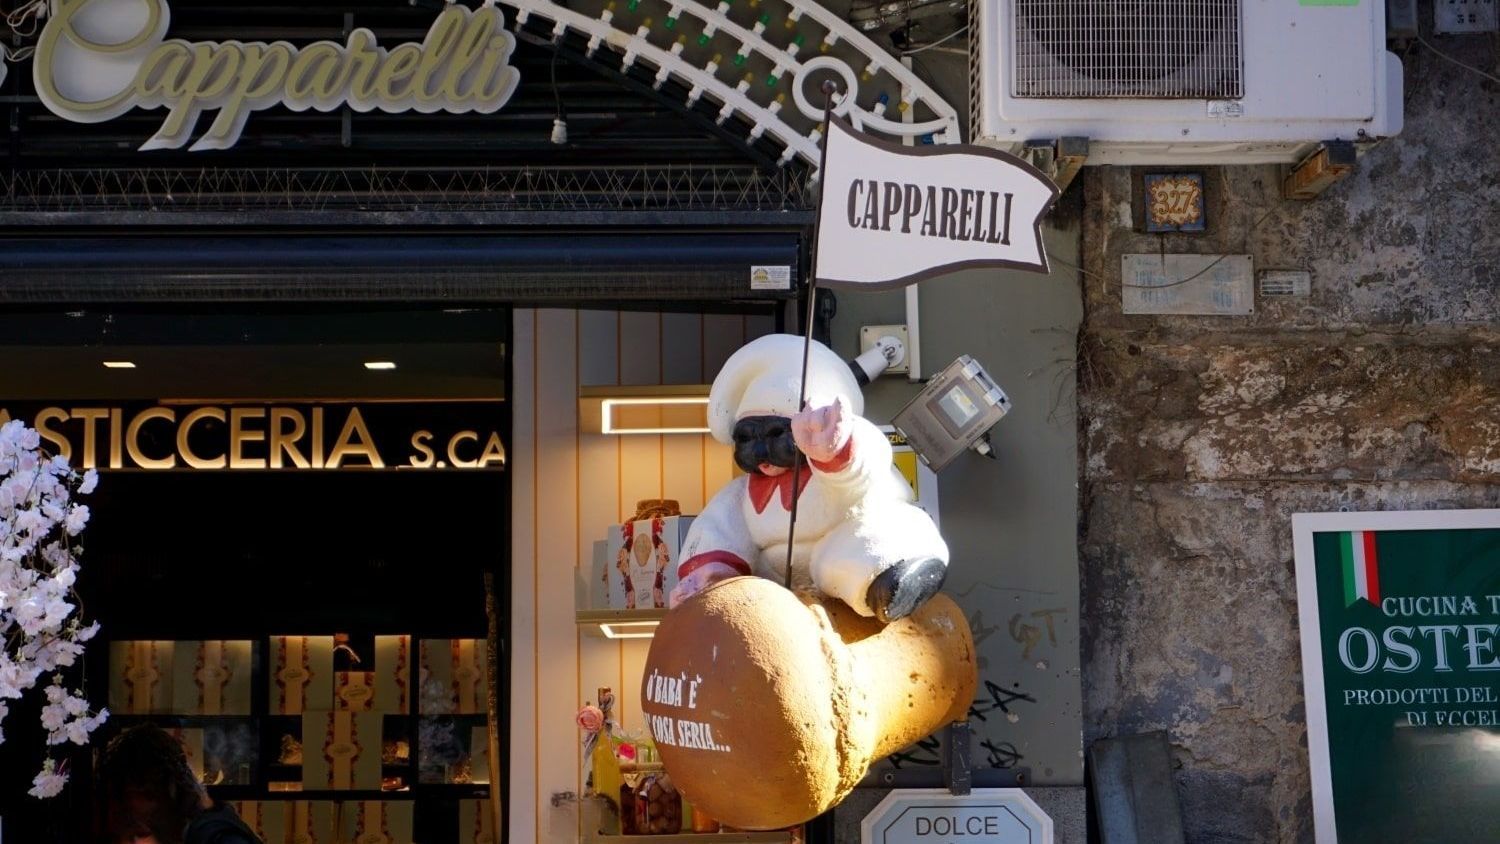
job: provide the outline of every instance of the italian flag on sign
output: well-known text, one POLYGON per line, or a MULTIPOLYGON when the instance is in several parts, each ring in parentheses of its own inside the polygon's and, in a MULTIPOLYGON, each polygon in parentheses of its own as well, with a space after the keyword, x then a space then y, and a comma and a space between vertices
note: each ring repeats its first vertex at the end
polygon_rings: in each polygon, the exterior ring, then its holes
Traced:
POLYGON ((1380 601, 1376 532, 1355 531, 1340 533, 1340 540, 1344 593, 1346 606, 1351 606, 1360 598, 1378 607, 1380 601))

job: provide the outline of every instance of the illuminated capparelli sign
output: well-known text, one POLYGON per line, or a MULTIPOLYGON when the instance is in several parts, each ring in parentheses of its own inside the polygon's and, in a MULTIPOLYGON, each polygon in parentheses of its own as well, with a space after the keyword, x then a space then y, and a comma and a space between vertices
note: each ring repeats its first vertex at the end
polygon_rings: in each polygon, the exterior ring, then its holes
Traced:
POLYGON ((224 149, 235 145, 251 113, 281 104, 294 111, 332 111, 346 105, 357 111, 491 113, 503 106, 515 91, 520 75, 508 62, 515 44, 497 7, 487 6, 473 11, 454 3, 439 14, 422 42, 383 48, 369 29, 354 29, 343 43, 320 41, 298 47, 286 42, 195 42, 165 38, 171 16, 166 0, 58 0, 40 35, 32 67, 38 97, 56 115, 71 122, 102 123, 136 108, 168 110, 161 127, 140 149, 179 149, 190 140, 202 111, 217 111, 215 119, 189 150, 224 149))
POLYGON ((501 434, 503 404, 496 402, 440 403, 152 405, 116 406, 0 406, 0 424, 18 417, 37 430, 47 451, 66 457, 75 467, 111 470, 449 470, 504 469, 507 453, 501 434))

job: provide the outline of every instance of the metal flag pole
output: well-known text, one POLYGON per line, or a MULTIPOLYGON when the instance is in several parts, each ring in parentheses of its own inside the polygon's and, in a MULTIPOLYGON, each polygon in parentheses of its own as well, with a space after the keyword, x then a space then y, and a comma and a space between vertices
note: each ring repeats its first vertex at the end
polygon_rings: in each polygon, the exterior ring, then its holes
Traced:
MULTIPOLYGON (((828 138, 831 132, 832 106, 832 96, 839 90, 837 85, 832 79, 825 79, 821 87, 825 100, 823 114, 823 134, 820 140, 820 153, 818 175, 818 199, 812 238, 812 271, 809 277, 803 358, 797 407, 799 411, 806 409, 807 378, 816 304, 817 282, 817 263, 821 212, 824 195, 828 138)), ((791 588, 795 527, 797 521, 801 471, 803 459, 794 461, 786 559, 784 587, 791 588)))

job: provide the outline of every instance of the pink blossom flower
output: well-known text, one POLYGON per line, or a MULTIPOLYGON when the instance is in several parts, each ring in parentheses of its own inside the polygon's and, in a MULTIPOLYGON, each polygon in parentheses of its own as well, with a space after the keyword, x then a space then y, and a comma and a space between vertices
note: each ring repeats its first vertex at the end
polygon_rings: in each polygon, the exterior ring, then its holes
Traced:
POLYGON ((33 788, 28 791, 29 795, 41 799, 51 798, 59 794, 68 781, 68 774, 56 767, 54 761, 49 758, 43 763, 43 767, 33 780, 33 788))
POLYGON ((575 720, 578 726, 585 731, 591 733, 597 733, 603 728, 604 718, 602 711, 598 707, 591 705, 586 705, 577 713, 575 720))

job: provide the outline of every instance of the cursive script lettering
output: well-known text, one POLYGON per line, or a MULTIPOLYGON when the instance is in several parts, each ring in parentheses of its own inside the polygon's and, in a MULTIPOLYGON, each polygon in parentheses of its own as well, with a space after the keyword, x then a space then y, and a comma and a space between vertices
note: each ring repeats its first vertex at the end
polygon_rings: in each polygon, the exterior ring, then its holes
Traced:
POLYGON ((322 40, 299 48, 286 42, 190 42, 165 38, 171 15, 166 0, 135 0, 134 15, 121 12, 128 0, 59 0, 38 41, 33 70, 37 95, 55 115, 74 122, 93 123, 111 120, 134 108, 166 108, 168 113, 160 128, 140 149, 178 149, 189 142, 203 111, 218 111, 214 121, 189 150, 225 149, 235 145, 251 113, 281 104, 294 111, 331 111, 346 105, 356 111, 493 113, 507 102, 519 82, 519 73, 507 63, 515 44, 498 8, 489 5, 474 11, 454 3, 439 14, 422 42, 401 44, 387 51, 368 28, 352 30, 344 44, 322 40))

